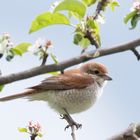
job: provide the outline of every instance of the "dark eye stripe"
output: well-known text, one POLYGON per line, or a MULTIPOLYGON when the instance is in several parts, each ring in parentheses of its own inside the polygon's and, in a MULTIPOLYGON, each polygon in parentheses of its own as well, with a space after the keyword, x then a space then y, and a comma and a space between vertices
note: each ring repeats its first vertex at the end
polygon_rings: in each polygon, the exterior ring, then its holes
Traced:
POLYGON ((91 70, 88 70, 87 73, 90 74, 95 74, 96 75, 100 73, 98 70, 93 70, 95 71, 91 70))

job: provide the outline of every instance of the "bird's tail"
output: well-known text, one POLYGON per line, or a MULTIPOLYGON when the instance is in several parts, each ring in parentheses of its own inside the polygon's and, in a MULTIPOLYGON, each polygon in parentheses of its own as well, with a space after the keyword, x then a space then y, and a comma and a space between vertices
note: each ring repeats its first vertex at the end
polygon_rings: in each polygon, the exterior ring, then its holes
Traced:
POLYGON ((20 98, 24 97, 29 96, 36 93, 36 90, 34 89, 31 89, 27 90, 23 92, 16 94, 4 97, 0 98, 0 102, 8 101, 20 98))

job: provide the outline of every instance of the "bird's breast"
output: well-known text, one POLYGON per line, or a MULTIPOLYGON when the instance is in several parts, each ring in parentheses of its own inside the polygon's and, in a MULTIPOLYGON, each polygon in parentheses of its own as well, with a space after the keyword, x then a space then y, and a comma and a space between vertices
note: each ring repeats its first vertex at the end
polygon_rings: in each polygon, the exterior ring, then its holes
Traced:
POLYGON ((52 108, 61 114, 64 114, 64 109, 66 109, 70 114, 77 113, 84 111, 91 107, 96 101, 98 99, 102 92, 102 88, 98 86, 99 85, 94 83, 94 85, 91 85, 87 87, 82 89, 78 89, 62 90, 49 90, 45 92, 40 93, 33 96, 31 96, 30 100, 36 100, 47 101, 50 107, 52 108))

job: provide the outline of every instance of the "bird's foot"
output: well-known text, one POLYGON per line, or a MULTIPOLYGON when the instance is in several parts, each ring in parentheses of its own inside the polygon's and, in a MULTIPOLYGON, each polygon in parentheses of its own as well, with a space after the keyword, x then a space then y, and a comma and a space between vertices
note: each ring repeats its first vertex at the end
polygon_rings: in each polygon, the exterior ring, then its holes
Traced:
POLYGON ((67 128, 75 126, 76 128, 77 129, 82 128, 82 124, 81 124, 74 122, 73 123, 66 126, 64 130, 69 129, 67 128))
POLYGON ((60 115, 61 117, 61 119, 65 119, 68 123, 68 124, 65 128, 64 130, 68 129, 70 126, 71 128, 75 126, 77 130, 78 129, 82 127, 82 124, 80 124, 74 121, 72 117, 67 113, 67 114, 60 115))

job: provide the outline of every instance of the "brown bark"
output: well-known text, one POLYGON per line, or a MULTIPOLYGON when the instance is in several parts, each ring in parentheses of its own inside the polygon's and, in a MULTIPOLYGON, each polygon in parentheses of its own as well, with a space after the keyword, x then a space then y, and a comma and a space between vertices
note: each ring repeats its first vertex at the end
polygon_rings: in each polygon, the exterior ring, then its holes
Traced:
POLYGON ((0 85, 11 83, 15 81, 16 81, 32 77, 49 72, 59 71, 63 71, 65 69, 69 67, 80 63, 83 62, 100 57, 113 54, 122 52, 127 51, 132 51, 134 53, 138 60, 139 60, 140 56, 137 50, 136 51, 136 47, 139 47, 140 43, 140 38, 135 40, 134 40, 123 44, 114 46, 109 48, 101 49, 94 50, 86 53, 84 53, 80 55, 67 60, 63 61, 58 64, 44 65, 32 68, 32 69, 27 70, 17 73, 15 73, 3 76, 0 77, 0 85))

